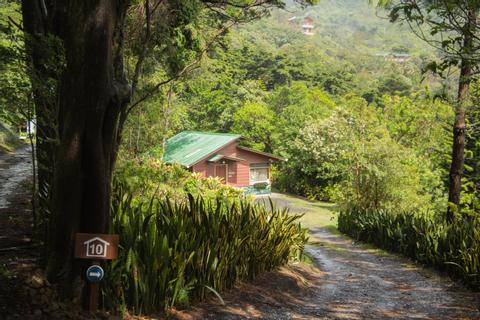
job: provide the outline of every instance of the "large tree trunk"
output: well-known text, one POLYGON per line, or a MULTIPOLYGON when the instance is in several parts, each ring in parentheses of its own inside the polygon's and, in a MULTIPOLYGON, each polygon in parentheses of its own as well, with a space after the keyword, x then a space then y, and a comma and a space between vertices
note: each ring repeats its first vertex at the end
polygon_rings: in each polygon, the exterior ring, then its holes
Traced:
POLYGON ((82 263, 73 258, 75 232, 102 233, 108 232, 112 169, 117 149, 118 121, 119 116, 125 109, 130 97, 131 91, 123 72, 122 48, 123 42, 123 26, 127 5, 127 1, 109 0, 99 0, 93 1, 73 0, 60 3, 56 2, 48 14, 51 28, 44 34, 53 34, 63 43, 65 68, 59 82, 58 99, 58 143, 55 149, 55 162, 52 186, 52 217, 50 222, 47 272, 50 280, 57 284, 65 297, 74 298, 80 297, 82 263))
POLYGON ((54 154, 56 139, 56 87, 59 67, 48 62, 56 55, 55 44, 47 40, 47 22, 45 18, 45 10, 40 1, 25 0, 22 4, 23 25, 26 32, 25 37, 25 43, 28 61, 27 62, 28 69, 32 85, 32 91, 35 107, 36 129, 36 152, 38 167, 37 177, 40 203, 39 218, 39 222, 45 235, 48 233, 48 222, 50 211, 50 200, 52 180, 53 180, 54 154))

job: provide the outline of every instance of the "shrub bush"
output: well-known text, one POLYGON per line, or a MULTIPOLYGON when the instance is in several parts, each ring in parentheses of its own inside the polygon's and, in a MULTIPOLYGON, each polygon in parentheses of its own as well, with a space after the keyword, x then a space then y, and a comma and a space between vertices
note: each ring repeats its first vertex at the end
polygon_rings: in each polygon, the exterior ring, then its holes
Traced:
POLYGON ((401 253, 422 263, 439 269, 462 279, 473 288, 480 289, 480 217, 458 218, 455 222, 449 223, 436 219, 434 215, 430 213, 419 214, 408 212, 402 212, 396 213, 384 210, 374 211, 365 211, 354 209, 341 212, 338 218, 338 227, 340 231, 353 237, 354 239, 372 243, 388 250, 401 253))
POLYGON ((106 305, 123 305, 137 313, 156 311, 173 306, 186 305, 192 299, 203 299, 208 292, 232 287, 238 279, 253 278, 262 271, 270 270, 286 263, 290 259, 298 256, 302 251, 307 238, 305 230, 300 227, 298 220, 300 216, 288 214, 287 210, 271 209, 251 202, 245 199, 230 201, 226 198, 206 199, 189 195, 187 201, 175 202, 165 198, 154 197, 149 201, 133 201, 132 192, 117 183, 112 205, 113 223, 111 232, 120 235, 120 250, 118 260, 113 261, 108 267, 103 296, 106 305))
POLYGON ((169 165, 160 160, 148 157, 119 161, 115 174, 115 179, 128 187, 135 201, 141 200, 148 201, 154 196, 167 197, 178 202, 186 200, 186 193, 190 193, 194 195, 201 195, 206 198, 215 198, 219 196, 230 198, 237 198, 243 194, 243 190, 226 185, 217 177, 204 177, 196 173, 192 173, 177 164, 169 165))
POLYGON ((16 146, 20 145, 20 142, 17 135, 15 135, 11 129, 6 125, 1 122, 0 123, 0 152, 3 151, 12 151, 16 146))
POLYGON ((268 188, 269 187, 269 183, 267 182, 258 182, 253 185, 254 189, 259 190, 264 190, 268 188))

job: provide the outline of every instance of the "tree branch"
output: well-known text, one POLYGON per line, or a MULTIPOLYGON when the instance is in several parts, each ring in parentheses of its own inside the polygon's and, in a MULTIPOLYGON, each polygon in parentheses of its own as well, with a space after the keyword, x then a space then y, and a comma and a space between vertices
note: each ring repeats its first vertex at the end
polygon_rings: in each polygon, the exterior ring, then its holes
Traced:
POLYGON ((128 115, 135 107, 149 98, 159 90, 159 88, 166 84, 170 83, 170 82, 179 78, 188 71, 194 68, 201 60, 206 52, 211 49, 214 44, 219 37, 224 34, 226 30, 227 30, 236 24, 236 22, 232 22, 225 26, 212 38, 204 49, 198 53, 197 58, 189 64, 187 65, 175 75, 166 80, 162 81, 157 84, 145 94, 131 105, 127 111, 128 115))
POLYGON ((151 16, 150 5, 149 0, 145 0, 144 4, 146 17, 146 30, 142 50, 137 61, 132 81, 132 96, 135 92, 138 84, 139 79, 142 69, 143 63, 146 57, 150 42, 151 38, 151 16))

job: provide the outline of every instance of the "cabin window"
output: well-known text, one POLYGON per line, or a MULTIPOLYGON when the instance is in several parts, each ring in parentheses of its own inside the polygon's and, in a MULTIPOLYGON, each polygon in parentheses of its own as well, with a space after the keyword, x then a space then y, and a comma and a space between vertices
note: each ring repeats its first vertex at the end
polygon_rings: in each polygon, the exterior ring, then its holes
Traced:
POLYGON ((253 184, 259 182, 268 182, 269 180, 269 164, 252 164, 250 167, 250 184, 253 184))

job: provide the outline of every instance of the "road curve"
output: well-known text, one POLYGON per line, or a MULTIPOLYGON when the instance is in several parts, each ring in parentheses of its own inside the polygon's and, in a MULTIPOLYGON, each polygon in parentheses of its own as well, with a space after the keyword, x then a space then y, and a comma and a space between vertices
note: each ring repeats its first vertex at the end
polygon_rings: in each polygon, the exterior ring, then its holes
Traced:
POLYGON ((311 229, 311 235, 318 241, 305 249, 314 259, 323 274, 321 283, 313 298, 321 312, 316 313, 322 318, 327 319, 480 319, 480 298, 478 293, 474 293, 456 284, 435 272, 416 266, 410 261, 401 257, 369 249, 365 246, 355 243, 349 238, 322 228, 311 229))

